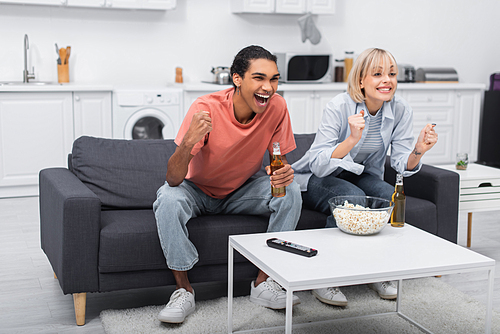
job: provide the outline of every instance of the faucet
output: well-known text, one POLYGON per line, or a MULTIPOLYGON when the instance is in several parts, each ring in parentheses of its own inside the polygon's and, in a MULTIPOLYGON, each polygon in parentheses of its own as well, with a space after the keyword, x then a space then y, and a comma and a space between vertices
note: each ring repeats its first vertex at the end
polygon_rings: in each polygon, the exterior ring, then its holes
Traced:
POLYGON ((29 43, 28 36, 29 35, 25 34, 24 39, 24 64, 23 79, 23 83, 28 83, 29 81, 29 79, 35 79, 34 68, 34 66, 31 74, 28 70, 27 59, 27 51, 29 48, 29 43))

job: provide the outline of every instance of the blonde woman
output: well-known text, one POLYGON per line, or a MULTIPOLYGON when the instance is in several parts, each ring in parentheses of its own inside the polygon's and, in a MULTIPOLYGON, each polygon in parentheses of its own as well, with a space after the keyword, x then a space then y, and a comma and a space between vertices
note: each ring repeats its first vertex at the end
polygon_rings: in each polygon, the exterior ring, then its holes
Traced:
MULTIPOLYGON (((345 195, 366 195, 390 199, 395 188, 383 180, 385 160, 390 147, 391 167, 406 178, 420 170, 422 156, 436 144, 438 137, 433 124, 428 124, 422 129, 413 147, 413 111, 405 100, 396 95, 398 67, 393 55, 383 49, 371 48, 361 53, 356 60, 349 75, 347 92, 336 96, 326 106, 315 139, 308 152, 292 166, 295 171, 295 179, 301 186, 303 202, 308 207, 322 212, 328 215, 326 227, 335 227, 336 225, 328 204, 328 198, 345 195)), ((329 304, 341 306, 347 305, 347 300, 338 288, 314 289, 313 294, 321 301, 329 304)), ((396 299, 398 290, 392 282, 369 284, 383 299, 396 299)))

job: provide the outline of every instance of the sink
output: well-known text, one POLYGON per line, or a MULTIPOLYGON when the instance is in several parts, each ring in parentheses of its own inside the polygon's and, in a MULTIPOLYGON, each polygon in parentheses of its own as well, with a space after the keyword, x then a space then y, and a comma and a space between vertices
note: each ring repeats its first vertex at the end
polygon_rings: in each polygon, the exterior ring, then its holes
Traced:
POLYGON ((21 81, 8 81, 4 82, 0 82, 0 86, 16 86, 20 85, 22 86, 26 85, 31 86, 31 85, 36 86, 51 85, 55 85, 59 84, 56 82, 36 81, 31 81, 26 83, 21 81))

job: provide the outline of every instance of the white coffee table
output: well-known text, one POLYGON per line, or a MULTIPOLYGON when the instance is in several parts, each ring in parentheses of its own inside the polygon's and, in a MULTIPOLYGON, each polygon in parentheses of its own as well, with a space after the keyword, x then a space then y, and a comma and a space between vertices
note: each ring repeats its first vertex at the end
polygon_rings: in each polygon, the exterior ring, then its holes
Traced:
MULTIPOLYGON (((488 294, 485 333, 491 333, 492 298, 495 262, 496 261, 407 224, 402 228, 395 228, 388 226, 377 235, 369 236, 355 236, 346 234, 336 228, 229 236, 228 279, 228 332, 233 333, 232 311, 233 297, 233 250, 237 251, 280 284, 287 292, 285 332, 292 333, 292 292, 335 286, 345 286, 385 281, 398 280, 398 293, 400 294, 403 279, 416 278, 484 270, 488 271, 488 294), (275 237, 317 249, 319 254, 309 258, 268 247, 265 240, 275 237)), ((422 326, 400 312, 400 298, 397 299, 395 312, 385 313, 373 316, 385 316, 391 314, 397 314, 426 332, 431 333, 422 326)), ((306 326, 309 324, 296 324, 295 326, 306 326)))
POLYGON ((472 229, 472 212, 500 210, 500 169, 473 163, 469 163, 466 170, 457 170, 455 165, 436 165, 438 167, 459 173, 460 181, 459 210, 468 212, 467 239, 467 247, 471 247, 472 229))

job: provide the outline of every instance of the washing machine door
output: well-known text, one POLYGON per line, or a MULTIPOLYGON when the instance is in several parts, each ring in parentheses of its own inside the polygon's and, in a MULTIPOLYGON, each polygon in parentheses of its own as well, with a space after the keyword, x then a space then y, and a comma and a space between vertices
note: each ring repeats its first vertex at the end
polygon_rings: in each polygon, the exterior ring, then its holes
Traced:
POLYGON ((124 128, 124 139, 174 139, 176 135, 172 119, 164 112, 158 109, 149 108, 139 110, 133 114, 131 116, 127 121, 124 128))

